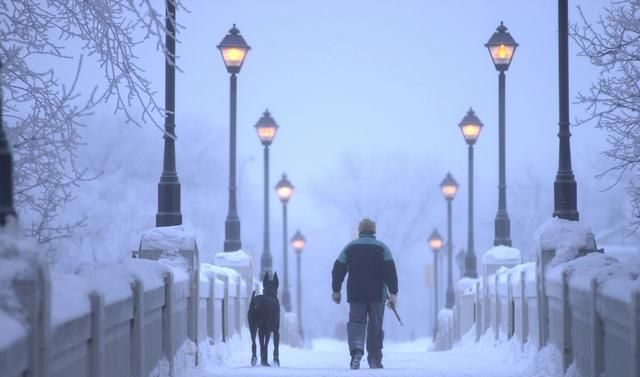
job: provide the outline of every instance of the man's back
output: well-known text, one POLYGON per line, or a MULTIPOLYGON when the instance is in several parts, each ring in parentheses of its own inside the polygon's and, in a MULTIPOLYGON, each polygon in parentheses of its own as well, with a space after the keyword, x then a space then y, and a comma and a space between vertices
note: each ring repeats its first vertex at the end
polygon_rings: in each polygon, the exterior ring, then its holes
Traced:
POLYGON ((395 267, 392 256, 387 246, 378 240, 371 234, 361 234, 359 238, 349 244, 343 249, 335 263, 332 273, 334 291, 338 291, 347 273, 348 273, 347 288, 347 302, 383 301, 385 292, 384 285, 386 283, 392 292, 397 291, 397 277, 395 273, 395 267))

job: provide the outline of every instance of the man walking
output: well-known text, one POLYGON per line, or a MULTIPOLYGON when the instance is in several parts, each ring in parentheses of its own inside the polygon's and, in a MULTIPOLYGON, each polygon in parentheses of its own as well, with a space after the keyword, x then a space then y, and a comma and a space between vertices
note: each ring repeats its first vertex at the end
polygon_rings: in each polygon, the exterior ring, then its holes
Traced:
POLYGON ((348 340, 351 357, 350 369, 359 369, 364 350, 366 333, 367 360, 370 368, 374 369, 383 368, 382 361, 382 353, 384 333, 382 328, 384 309, 384 304, 387 300, 390 307, 395 308, 397 304, 398 281, 395 265, 389 248, 375 237, 376 223, 366 217, 359 224, 359 238, 348 244, 342 251, 334 264, 332 272, 332 299, 338 305, 341 300, 341 288, 345 277, 348 272, 347 289, 347 300, 350 306, 349 321, 347 326, 348 340))

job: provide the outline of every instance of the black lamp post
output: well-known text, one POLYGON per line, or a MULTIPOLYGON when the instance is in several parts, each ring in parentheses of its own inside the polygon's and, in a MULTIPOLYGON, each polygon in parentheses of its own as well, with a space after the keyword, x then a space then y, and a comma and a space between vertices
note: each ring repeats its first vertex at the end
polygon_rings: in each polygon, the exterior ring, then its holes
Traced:
POLYGON ((301 254, 306 244, 306 240, 298 229, 291 240, 293 248, 296 254, 297 274, 297 308, 298 328, 300 336, 304 338, 302 327, 301 294, 301 254))
POLYGON ((165 59, 165 123, 163 169, 158 186, 158 211, 156 215, 156 226, 160 227, 178 225, 182 224, 180 185, 176 169, 175 144, 175 62, 176 57, 175 48, 176 32, 175 25, 176 13, 175 2, 171 0, 166 0, 166 41, 167 55, 165 59))
POLYGON ((240 71, 246 56, 250 48, 247 44, 234 24, 227 35, 223 39, 217 47, 220 51, 227 70, 230 75, 230 153, 229 164, 229 195, 228 212, 225 223, 225 231, 224 252, 230 252, 241 249, 240 222, 237 209, 236 188, 236 116, 237 110, 236 106, 237 102, 237 75, 240 71))
POLYGON ((453 308, 455 301, 455 295, 453 287, 453 281, 452 262, 453 258, 452 217, 452 202, 458 190, 459 185, 458 184, 450 173, 449 172, 441 183, 440 186, 443 195, 447 202, 447 278, 446 301, 446 308, 449 309, 453 308))
POLYGON ((272 257, 270 252, 269 227, 269 147, 271 144, 279 127, 267 109, 265 111, 255 126, 259 139, 264 147, 264 227, 263 250, 261 258, 261 269, 260 276, 263 276, 267 272, 272 273, 272 257))
POLYGON ((477 263, 474 248, 474 232, 473 209, 473 147, 481 131, 483 125, 472 109, 469 110, 458 126, 461 130, 466 142, 468 145, 468 184, 469 188, 468 201, 468 239, 467 252, 465 262, 465 277, 474 278, 478 278, 477 269, 477 263))
POLYGON ((559 70, 559 166, 554 185, 554 209, 553 216, 568 220, 579 221, 579 214, 577 210, 577 185, 572 170, 571 157, 569 109, 569 100, 568 33, 568 0, 558 0, 558 34, 559 70))
POLYGON ((460 249, 460 250, 456 256, 456 262, 459 269, 459 276, 462 277, 463 277, 464 272, 465 260, 465 254, 464 249, 460 249))
POLYGON ((428 239, 428 243, 430 247, 434 254, 434 319, 434 323, 433 338, 435 342, 437 334, 437 329, 438 305, 438 254, 442 247, 444 242, 441 236, 435 228, 428 239))
POLYGON ((287 205, 294 192, 294 188, 290 181, 286 178, 288 177, 284 173, 281 179, 275 187, 278 196, 283 205, 283 252, 284 274, 284 285, 282 295, 282 302, 286 312, 291 312, 291 307, 289 286, 288 275, 288 228, 287 205))
MULTIPOLYGON (((16 217, 16 212, 13 203, 13 163, 11 151, 9 145, 4 129, 4 121, 2 112, 3 102, 2 88, 0 85, 0 227, 4 227, 8 222, 10 217, 16 217)), ((0 61, 0 72, 2 69, 2 64, 0 61)))
POLYGON ((496 31, 485 45, 488 49, 495 67, 499 72, 499 183, 498 187, 499 191, 498 209, 494 224, 494 245, 499 245, 512 246, 510 235, 510 219, 507 211, 506 196, 506 182, 505 151, 506 147, 505 134, 505 73, 508 69, 516 49, 518 45, 507 30, 502 21, 496 31))

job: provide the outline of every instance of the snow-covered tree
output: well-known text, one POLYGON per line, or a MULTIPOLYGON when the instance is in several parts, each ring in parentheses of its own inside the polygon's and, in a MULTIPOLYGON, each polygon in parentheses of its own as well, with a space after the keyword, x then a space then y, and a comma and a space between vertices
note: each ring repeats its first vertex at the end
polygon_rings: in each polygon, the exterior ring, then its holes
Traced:
POLYGON ((596 22, 591 22, 580 9, 581 22, 573 26, 572 36, 584 56, 594 65, 600 69, 599 77, 592 85, 588 93, 579 93, 577 102, 586 105, 590 115, 578 123, 595 122, 596 126, 607 131, 609 147, 603 154, 613 162, 612 166, 602 174, 615 174, 616 179, 614 185, 625 181, 631 200, 634 218, 633 223, 636 230, 640 225, 640 56, 640 0, 629 0, 623 1, 613 0, 596 22))
POLYGON ((0 78, 4 95, 3 109, 5 126, 13 144, 15 177, 15 202, 26 231, 40 243, 53 247, 51 241, 69 235, 74 228, 82 225, 83 219, 68 223, 57 220, 63 206, 74 199, 74 188, 87 179, 92 179, 77 158, 77 151, 82 142, 80 130, 95 107, 106 104, 113 106, 114 112, 124 114, 126 120, 137 125, 151 123, 160 128, 164 113, 154 96, 149 80, 145 76, 144 69, 138 65, 137 47, 144 42, 153 42, 167 55, 165 44, 165 1, 137 0, 13 0, 0 3, 0 78), (91 92, 82 94, 77 87, 84 66, 88 61, 99 66, 102 73, 91 92), (55 67, 75 66, 75 77, 67 77, 55 67))

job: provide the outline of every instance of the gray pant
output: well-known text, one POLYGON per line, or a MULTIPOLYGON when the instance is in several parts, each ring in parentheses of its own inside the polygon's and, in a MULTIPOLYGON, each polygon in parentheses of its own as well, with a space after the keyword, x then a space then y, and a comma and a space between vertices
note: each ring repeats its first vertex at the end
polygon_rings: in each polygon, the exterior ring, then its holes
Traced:
POLYGON ((348 341, 351 354, 357 349, 364 351, 365 339, 366 332, 366 348, 368 355, 368 359, 374 359, 381 360, 384 335, 382 328, 384 311, 384 303, 381 301, 374 301, 370 302, 351 302, 350 306, 349 321, 347 325, 348 341))

